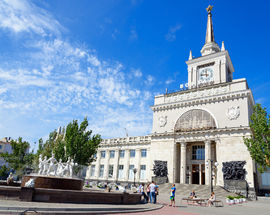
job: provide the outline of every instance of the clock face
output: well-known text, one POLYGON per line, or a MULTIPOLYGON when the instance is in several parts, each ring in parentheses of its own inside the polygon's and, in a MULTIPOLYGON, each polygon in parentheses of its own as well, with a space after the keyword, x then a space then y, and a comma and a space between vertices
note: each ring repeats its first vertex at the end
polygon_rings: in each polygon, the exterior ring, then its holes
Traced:
POLYGON ((198 79, 199 83, 204 83, 208 82, 213 81, 213 72, 212 68, 206 67, 207 68, 203 68, 199 69, 198 74, 198 79))

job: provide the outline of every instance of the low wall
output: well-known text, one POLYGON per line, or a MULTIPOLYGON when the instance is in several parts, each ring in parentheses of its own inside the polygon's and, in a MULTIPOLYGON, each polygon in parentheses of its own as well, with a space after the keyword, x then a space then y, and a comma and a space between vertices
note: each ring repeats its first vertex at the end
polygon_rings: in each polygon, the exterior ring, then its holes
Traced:
POLYGON ((82 190, 83 186, 83 180, 81 179, 71 178, 67 178, 51 176, 42 176, 28 175, 24 175, 22 179, 21 186, 24 187, 26 182, 30 180, 30 179, 34 179, 35 181, 34 185, 36 189, 37 188, 58 189, 67 190, 82 190))
POLYGON ((126 193, 114 192, 106 193, 108 192, 88 191, 61 190, 54 189, 34 188, 28 188, 24 187, 20 188, 16 187, 8 187, 0 186, 0 199, 9 199, 25 201, 45 202, 56 203, 85 203, 92 204, 90 203, 97 204, 137 204, 141 203, 141 194, 132 194, 126 193))

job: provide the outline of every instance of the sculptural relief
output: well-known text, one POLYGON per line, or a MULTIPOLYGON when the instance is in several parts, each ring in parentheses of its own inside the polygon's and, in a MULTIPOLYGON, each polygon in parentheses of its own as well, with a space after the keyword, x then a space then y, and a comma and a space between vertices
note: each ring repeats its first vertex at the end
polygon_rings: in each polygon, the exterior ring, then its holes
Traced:
POLYGON ((165 161, 155 160, 154 163, 153 171, 156 177, 167 177, 168 173, 167 166, 167 161, 165 161))
POLYGON ((238 106, 232 106, 234 107, 229 107, 226 112, 227 117, 231 120, 237 119, 239 117, 240 113, 240 107, 238 106))
POLYGON ((224 179, 227 180, 245 180, 246 169, 245 171, 244 166, 246 163, 246 161, 232 161, 230 162, 225 162, 221 163, 223 164, 222 170, 224 179))
POLYGON ((161 116, 160 118, 159 116, 158 123, 159 121, 159 126, 162 127, 164 127, 167 123, 167 116, 161 116))

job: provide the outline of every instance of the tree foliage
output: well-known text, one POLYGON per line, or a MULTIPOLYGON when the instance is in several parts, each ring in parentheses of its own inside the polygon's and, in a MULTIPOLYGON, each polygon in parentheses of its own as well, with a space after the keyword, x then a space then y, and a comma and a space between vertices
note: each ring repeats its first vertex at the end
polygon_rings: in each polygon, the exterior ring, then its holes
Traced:
POLYGON ((6 165, 2 165, 4 166, 1 166, 0 171, 0 179, 3 180, 1 179, 6 179, 8 177, 10 170, 6 165))
POLYGON ((250 138, 244 138, 244 141, 249 151, 252 158, 259 166, 259 171, 262 172, 268 167, 270 167, 270 126, 269 117, 270 117, 267 113, 265 108, 262 108, 260 104, 256 104, 253 109, 253 113, 251 116, 250 129, 251 127, 252 134, 250 138))
POLYGON ((50 133, 49 138, 45 143, 41 142, 39 144, 39 149, 37 153, 36 158, 38 159, 39 154, 42 154, 44 156, 50 157, 53 151, 57 160, 62 159, 63 162, 66 162, 70 156, 77 164, 82 165, 88 165, 94 160, 94 156, 101 141, 100 135, 92 135, 92 130, 87 130, 88 122, 87 118, 84 119, 79 126, 78 120, 74 120, 68 124, 64 133, 58 133, 56 130, 50 133))
POLYGON ((2 153, 0 155, 9 165, 9 168, 13 169, 14 171, 21 172, 27 167, 31 167, 33 162, 34 156, 34 154, 33 153, 29 153, 30 144, 27 142, 25 140, 24 142, 20 136, 18 139, 18 141, 14 140, 11 141, 12 152, 9 154, 8 152, 2 153))

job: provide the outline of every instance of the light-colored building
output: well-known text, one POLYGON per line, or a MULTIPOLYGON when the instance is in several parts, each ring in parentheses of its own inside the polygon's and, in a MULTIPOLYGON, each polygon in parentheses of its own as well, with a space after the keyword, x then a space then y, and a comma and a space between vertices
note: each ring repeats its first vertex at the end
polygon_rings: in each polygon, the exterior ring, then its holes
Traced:
MULTIPOLYGON (((211 8, 209 7, 208 12, 206 36, 205 43, 201 50, 201 56, 194 58, 191 51, 187 63, 188 83, 181 86, 178 92, 155 96, 154 105, 150 107, 153 111, 153 123, 152 132, 149 136, 108 139, 103 140, 98 150, 96 161, 92 163, 87 172, 87 179, 91 180, 106 181, 131 182, 135 179, 132 171, 134 167, 138 170, 135 180, 142 182, 151 181, 153 174, 152 168, 155 160, 167 161, 168 173, 168 179, 170 183, 204 184, 209 185, 212 170, 214 175, 214 185, 224 186, 223 162, 240 161, 246 161, 244 168, 246 172, 245 178, 250 188, 254 188, 254 175, 256 171, 255 164, 252 160, 242 138, 251 135, 249 124, 254 102, 253 96, 245 78, 239 79, 233 79, 234 68, 229 53, 222 42, 221 49, 215 41, 212 20, 211 8), (218 164, 217 168, 208 164, 212 162, 218 164)), ((264 184, 266 188, 270 186, 270 178, 267 174, 264 184)))
MULTIPOLYGON (((6 138, 2 138, 0 141, 0 153, 7 153, 5 152, 11 153, 12 151, 12 147, 10 143, 11 139, 10 137, 4 137, 6 138)), ((0 168, 4 165, 8 166, 8 165, 3 158, 0 157, 0 168)))

